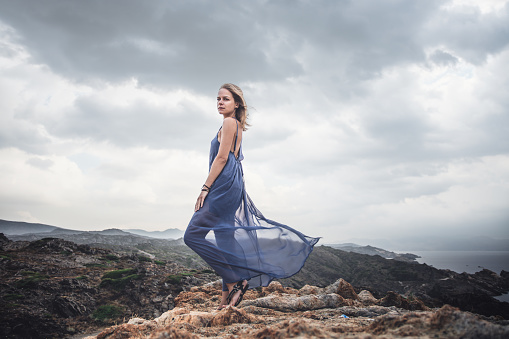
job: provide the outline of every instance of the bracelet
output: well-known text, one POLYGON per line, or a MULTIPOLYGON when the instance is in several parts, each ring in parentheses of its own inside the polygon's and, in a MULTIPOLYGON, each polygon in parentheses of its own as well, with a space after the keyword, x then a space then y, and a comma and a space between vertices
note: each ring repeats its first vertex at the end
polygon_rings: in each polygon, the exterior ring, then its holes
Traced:
POLYGON ((202 193, 204 191, 205 192, 209 192, 209 190, 207 189, 201 189, 202 193))
POLYGON ((210 186, 209 188, 208 186, 204 184, 202 187, 202 188, 205 187, 209 190, 210 190, 210 186))

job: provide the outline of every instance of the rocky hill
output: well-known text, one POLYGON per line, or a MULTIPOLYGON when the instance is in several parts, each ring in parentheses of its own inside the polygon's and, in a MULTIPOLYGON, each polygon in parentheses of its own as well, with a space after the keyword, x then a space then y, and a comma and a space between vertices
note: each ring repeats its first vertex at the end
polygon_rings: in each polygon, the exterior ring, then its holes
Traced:
POLYGON ((0 219, 0 233, 8 234, 13 235, 19 235, 29 233, 36 233, 49 232, 59 228, 57 227, 43 224, 11 221, 0 219))
POLYGON ((127 255, 105 249, 82 245, 56 238, 47 238, 31 242, 12 242, 0 233, 0 338, 60 338, 83 332, 89 332, 103 327, 108 324, 136 314, 145 317, 156 317, 173 307, 173 300, 180 292, 193 286, 216 280, 218 277, 208 269, 194 270, 166 260, 155 260, 143 255, 127 255))
MULTIPOLYGON (((120 251, 73 243, 62 239, 46 238, 30 242, 24 241, 13 242, 0 234, 0 337, 34 338, 67 337, 77 333, 89 333, 133 317, 148 319, 147 322, 127 324, 125 328, 137 327, 141 334, 163 321, 168 332, 168 317, 177 318, 195 325, 202 321, 216 322, 212 318, 244 317, 241 322, 233 322, 228 330, 213 329, 221 336, 244 329, 252 334, 264 329, 277 336, 286 337, 288 333, 326 328, 334 322, 349 320, 342 329, 328 329, 322 333, 327 338, 332 333, 343 333, 354 324, 363 333, 379 333, 366 327, 387 316, 396 324, 403 324, 407 321, 421 323, 419 331, 427 331, 445 314, 455 319, 474 321, 482 326, 507 326, 509 303, 502 303, 491 297, 508 291, 508 273, 503 271, 500 275, 487 270, 472 274, 459 274, 446 270, 438 270, 427 265, 385 259, 381 257, 342 251, 325 246, 317 246, 300 273, 268 288, 249 291, 240 310, 212 312, 211 308, 219 302, 217 276, 189 249, 178 242, 161 248, 155 243, 138 244, 135 251, 128 252, 129 245, 120 251), (449 308, 436 312, 445 303, 480 314, 476 316, 449 308), (337 293, 334 289, 340 285, 343 292, 337 293), (196 312, 206 312, 203 316, 195 317, 196 312), (291 332, 277 332, 282 327, 291 332), (314 324, 311 329, 306 327, 310 321, 314 324), (246 319, 252 322, 246 328, 246 319), (344 314, 350 318, 340 318, 344 314), (212 282, 216 285, 203 285, 212 282)), ((98 337, 108 337, 125 327, 114 327, 98 337)), ((172 323, 173 330, 186 329, 188 325, 172 323)), ((192 329, 183 337, 207 333, 192 329)), ((396 331, 398 326, 394 325, 390 331, 396 331)))
POLYGON ((360 254, 377 255, 387 259, 392 259, 402 261, 410 262, 414 262, 419 256, 414 254, 408 253, 398 253, 371 246, 362 246, 354 244, 329 244, 326 246, 330 247, 342 250, 342 251, 358 253, 360 254))

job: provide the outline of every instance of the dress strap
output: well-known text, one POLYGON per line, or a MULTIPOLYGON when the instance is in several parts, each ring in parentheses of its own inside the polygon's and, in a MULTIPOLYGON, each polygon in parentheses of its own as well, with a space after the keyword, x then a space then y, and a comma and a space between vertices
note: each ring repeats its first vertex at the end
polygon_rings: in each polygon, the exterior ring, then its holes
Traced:
POLYGON ((237 131, 235 136, 234 147, 233 153, 235 154, 237 141, 238 133, 238 120, 236 120, 237 126, 237 131))

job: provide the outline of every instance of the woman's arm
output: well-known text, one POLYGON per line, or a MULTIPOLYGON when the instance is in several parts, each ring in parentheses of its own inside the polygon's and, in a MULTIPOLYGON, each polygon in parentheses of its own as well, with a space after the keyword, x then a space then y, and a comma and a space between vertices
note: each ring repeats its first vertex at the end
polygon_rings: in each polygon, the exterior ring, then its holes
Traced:
MULTIPOLYGON (((224 118, 223 123, 221 134, 221 140, 218 152, 212 164, 207 178, 204 184, 208 187, 211 187, 223 169, 227 162, 230 150, 234 139, 237 126, 236 120, 233 118, 224 118)), ((195 211, 198 211, 203 205, 205 198, 208 194, 208 191, 202 191, 199 196, 195 205, 195 211)))

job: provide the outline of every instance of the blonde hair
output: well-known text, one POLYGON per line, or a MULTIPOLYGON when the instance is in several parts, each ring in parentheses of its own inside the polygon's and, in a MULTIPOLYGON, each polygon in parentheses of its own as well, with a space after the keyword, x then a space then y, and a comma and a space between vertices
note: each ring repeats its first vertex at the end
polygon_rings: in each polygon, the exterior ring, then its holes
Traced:
POLYGON ((233 96, 235 103, 239 104, 239 106, 235 112, 235 117, 240 123, 243 131, 247 131, 247 126, 251 126, 247 122, 248 114, 247 109, 247 105, 244 98, 242 90, 236 85, 229 83, 221 85, 220 89, 225 89, 231 92, 233 96))

